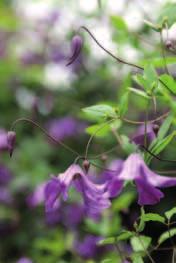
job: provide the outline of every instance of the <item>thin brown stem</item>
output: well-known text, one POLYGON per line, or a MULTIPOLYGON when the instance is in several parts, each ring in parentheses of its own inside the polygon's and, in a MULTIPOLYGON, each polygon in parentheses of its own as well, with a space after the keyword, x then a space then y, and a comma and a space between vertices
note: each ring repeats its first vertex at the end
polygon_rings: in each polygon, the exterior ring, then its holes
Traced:
POLYGON ((11 130, 14 130, 14 126, 15 127, 17 123, 22 122, 26 122, 30 123, 38 128, 51 140, 56 143, 60 145, 67 150, 78 156, 80 156, 80 154, 79 153, 68 146, 61 141, 59 140, 57 140, 54 138, 49 134, 48 134, 46 130, 39 125, 39 124, 32 120, 27 118, 20 118, 18 119, 12 123, 11 130))

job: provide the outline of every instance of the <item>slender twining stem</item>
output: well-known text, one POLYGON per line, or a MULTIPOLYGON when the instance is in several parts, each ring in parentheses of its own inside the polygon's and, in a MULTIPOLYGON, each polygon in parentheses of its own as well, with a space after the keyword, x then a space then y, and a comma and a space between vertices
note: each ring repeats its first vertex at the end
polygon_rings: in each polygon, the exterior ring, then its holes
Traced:
POLYGON ((48 134, 46 130, 39 125, 39 124, 32 120, 27 118, 20 118, 18 119, 12 123, 11 130, 15 130, 14 129, 17 123, 22 122, 27 122, 33 125, 38 128, 51 140, 56 143, 60 145, 67 150, 78 156, 80 156, 80 154, 79 153, 68 146, 61 141, 59 140, 57 140, 54 138, 49 134, 48 134))
POLYGON ((164 162, 176 163, 176 160, 172 160, 166 159, 161 158, 154 154, 148 149, 143 145, 140 145, 141 149, 142 148, 152 156, 158 160, 164 162))
POLYGON ((104 47, 96 38, 93 34, 87 27, 83 26, 81 26, 80 29, 84 29, 92 38, 101 49, 102 49, 113 58, 120 63, 125 64, 129 66, 131 66, 137 68, 141 70, 145 69, 144 68, 140 66, 133 63, 128 62, 123 59, 120 58, 116 56, 111 52, 104 47))
POLYGON ((142 248, 143 246, 144 251, 152 263, 156 263, 155 262, 146 248, 141 238, 140 237, 140 236, 138 232, 136 232, 136 236, 139 240, 139 243, 140 241, 142 248))
POLYGON ((122 149, 123 147, 123 143, 119 134, 116 129, 112 128, 111 130, 118 143, 121 147, 122 149))
POLYGON ((88 153, 89 148, 92 141, 96 134, 106 126, 110 124, 111 122, 115 120, 116 119, 112 119, 110 120, 105 123, 104 123, 99 127, 97 129, 90 137, 87 143, 85 153, 85 159, 87 159, 88 153))
MULTIPOLYGON (((124 117, 121 117, 121 121, 122 120, 128 123, 135 125, 140 125, 145 124, 145 121, 136 121, 128 119, 124 117)), ((165 118, 169 115, 170 111, 167 111, 167 112, 156 118, 151 120, 148 120, 148 123, 154 123, 161 120, 165 118)))

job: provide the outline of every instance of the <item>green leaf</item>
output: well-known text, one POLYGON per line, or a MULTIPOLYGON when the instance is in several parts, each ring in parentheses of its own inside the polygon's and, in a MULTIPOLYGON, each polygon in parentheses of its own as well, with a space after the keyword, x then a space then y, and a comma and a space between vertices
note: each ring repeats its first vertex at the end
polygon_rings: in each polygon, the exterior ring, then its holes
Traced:
POLYGON ((144 66, 144 77, 148 82, 151 86, 157 79, 157 75, 156 72, 154 68, 151 64, 147 64, 149 65, 144 66))
POLYGON ((165 85, 162 86, 166 87, 164 86, 166 85, 169 90, 169 91, 175 95, 176 95, 176 83, 172 76, 165 74, 161 75, 159 78, 165 85))
POLYGON ((165 212, 165 215, 168 220, 170 220, 176 213, 176 207, 173 208, 165 212))
POLYGON ((163 223, 165 222, 165 218, 159 215, 160 214, 152 213, 147 213, 143 215, 142 216, 142 220, 145 222, 151 221, 155 221, 163 223))
MULTIPOLYGON (((159 57, 155 57, 157 58, 153 58, 142 60, 141 60, 140 64, 144 66, 149 63, 153 65, 156 68, 161 67, 165 67, 165 60, 164 62, 163 58, 159 57)), ((167 65, 171 64, 175 64, 176 62, 176 57, 167 57, 166 59, 166 63, 167 65)))
POLYGON ((136 193, 134 192, 125 192, 127 193, 122 193, 118 198, 113 201, 112 208, 114 212, 123 210, 128 208, 130 205, 134 200, 136 196, 136 193))
POLYGON ((116 242, 123 241, 127 240, 133 236, 134 236, 134 233, 133 232, 124 230, 124 231, 121 232, 118 236, 114 237, 109 237, 98 242, 99 246, 100 245, 115 244, 116 242))
POLYGON ((158 240, 158 244, 161 244, 162 243, 168 239, 169 239, 175 235, 176 235, 176 228, 174 228, 170 229, 170 230, 165 232, 160 236, 158 240))
POLYGON ((169 115, 164 121, 160 128, 157 136, 157 140, 160 140, 164 138, 168 131, 171 125, 173 120, 173 116, 171 115, 169 115))
POLYGON ((118 30, 127 31, 128 31, 128 28, 124 20, 121 16, 114 15, 110 17, 112 25, 118 30))
POLYGON ((130 87, 129 86, 129 90, 136 94, 137 95, 146 99, 147 99, 151 98, 147 95, 147 93, 141 90, 130 87))
POLYGON ((107 125, 103 127, 103 125, 101 124, 96 124, 91 126, 90 125, 87 129, 86 127, 86 132, 91 135, 94 134, 95 137, 104 137, 108 134, 110 130, 110 127, 107 123, 107 125))
POLYGON ((92 119, 98 120, 107 118, 108 117, 114 118, 117 117, 116 113, 114 108, 109 105, 103 104, 98 104, 100 105, 95 105, 88 107, 82 109, 85 114, 92 119))
MULTIPOLYGON (((163 139, 161 140, 157 140, 152 144, 151 145, 149 148, 149 149, 153 154, 157 155, 165 149, 175 136, 176 135, 176 131, 173 131, 172 133, 167 136, 163 139)), ((153 157, 149 154, 147 152, 145 159, 147 163, 148 164, 149 164, 153 157)))
POLYGON ((150 245, 151 241, 151 238, 147 236, 144 236, 140 235, 142 236, 137 237, 139 236, 133 236, 130 241, 131 243, 131 245, 134 251, 137 252, 143 251, 147 250, 150 245))
POLYGON ((131 257, 132 257, 132 262, 135 263, 144 263, 144 262, 141 255, 139 254, 141 253, 133 253, 131 257))
POLYGON ((122 116, 127 112, 128 108, 129 96, 129 92, 127 92, 129 91, 125 92, 122 96, 120 100, 119 108, 119 112, 120 116, 122 116))
POLYGON ((125 135, 121 135, 122 147, 124 151, 128 154, 130 154, 136 151, 137 147, 136 145, 130 142, 129 138, 125 135))

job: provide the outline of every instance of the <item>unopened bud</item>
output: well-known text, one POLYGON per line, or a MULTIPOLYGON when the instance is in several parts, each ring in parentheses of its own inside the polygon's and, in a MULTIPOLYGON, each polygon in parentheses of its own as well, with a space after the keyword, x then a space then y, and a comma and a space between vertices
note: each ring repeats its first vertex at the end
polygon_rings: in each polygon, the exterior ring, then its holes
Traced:
POLYGON ((16 141, 16 133, 12 131, 9 131, 7 134, 7 138, 8 148, 10 156, 11 157, 13 153, 16 141))
POLYGON ((83 162, 83 166, 86 172, 86 174, 89 170, 90 166, 90 162, 88 160, 84 160, 83 162))
POLYGON ((157 135, 160 127, 158 126, 160 125, 154 124, 153 126, 153 130, 155 134, 156 135, 157 135))
POLYGON ((83 39, 80 37, 82 36, 76 35, 72 38, 71 46, 72 52, 71 58, 70 56, 69 61, 66 66, 68 66, 72 64, 78 57, 80 54, 83 44, 83 39))

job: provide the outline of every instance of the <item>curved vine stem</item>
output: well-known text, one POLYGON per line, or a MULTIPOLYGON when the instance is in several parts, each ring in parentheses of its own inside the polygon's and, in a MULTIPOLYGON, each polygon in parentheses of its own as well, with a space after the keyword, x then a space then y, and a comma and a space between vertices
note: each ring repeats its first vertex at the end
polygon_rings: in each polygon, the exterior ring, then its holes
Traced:
POLYGON ((79 153, 68 146, 61 141, 59 140, 57 140, 54 138, 49 134, 48 134, 46 130, 39 125, 39 124, 32 120, 27 118, 20 118, 18 119, 12 123, 11 128, 11 130, 14 130, 14 128, 16 125, 17 124, 20 122, 27 122, 35 126, 41 130, 49 139, 56 143, 60 145, 67 150, 71 152, 79 157, 80 157, 80 154, 79 153))

